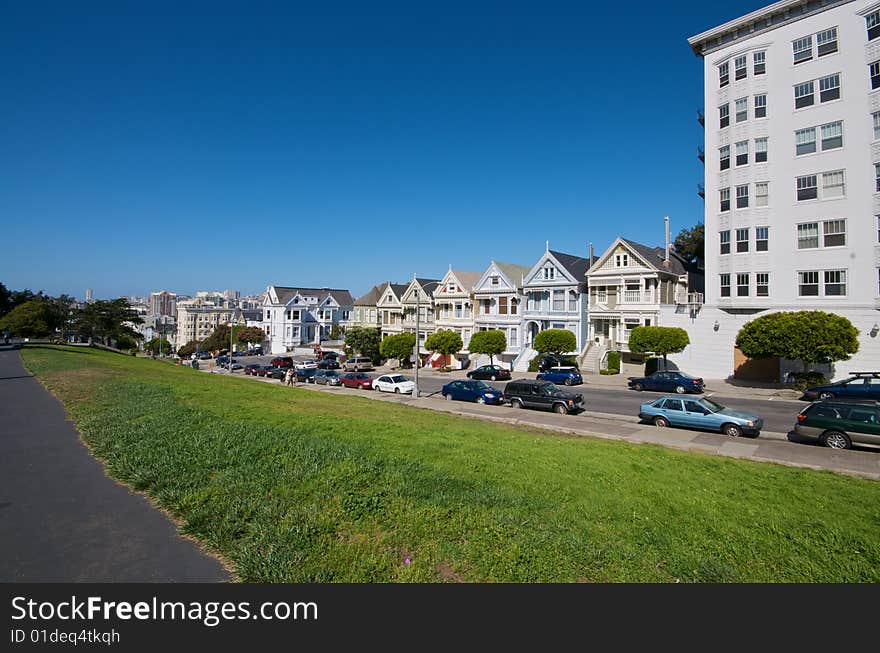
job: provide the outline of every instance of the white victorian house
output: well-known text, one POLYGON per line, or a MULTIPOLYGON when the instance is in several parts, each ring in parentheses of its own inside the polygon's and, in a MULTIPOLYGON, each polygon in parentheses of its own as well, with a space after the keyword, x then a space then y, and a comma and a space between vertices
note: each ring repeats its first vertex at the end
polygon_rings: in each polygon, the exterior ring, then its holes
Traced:
MULTIPOLYGON (((459 360, 463 360, 466 356, 470 339, 474 326, 474 310, 473 287, 480 279, 482 273, 457 270, 452 270, 451 265, 449 270, 437 286, 434 292, 434 309, 435 331, 446 330, 455 332, 461 336, 463 344, 462 352, 458 356, 459 360)), ((452 365, 452 359, 440 364, 452 365)))
POLYGON ((661 305, 689 305, 689 284, 702 289, 702 279, 698 272, 689 269, 688 265, 672 251, 667 256, 663 247, 650 247, 618 237, 586 273, 589 288, 588 331, 589 347, 582 360, 583 368, 597 372, 607 351, 619 351, 626 357, 630 332, 637 326, 655 326, 659 324, 661 305))
POLYGON ((402 298, 408 287, 408 284, 394 284, 386 281, 380 292, 376 305, 380 321, 381 334, 382 340, 388 336, 403 332, 403 311, 402 298))
MULTIPOLYGON (((524 277, 531 270, 525 266, 493 261, 473 287, 474 305, 476 309, 474 317, 474 331, 499 330, 505 333, 507 341, 507 350, 496 359, 502 364, 513 365, 517 357, 522 351, 522 308, 524 297, 521 291, 524 277)), ((482 359, 475 362, 481 365, 482 359)), ((487 363, 490 357, 485 357, 487 363)))
MULTIPOLYGON (((523 314, 524 346, 529 349, 538 333, 547 329, 563 329, 571 331, 576 336, 576 349, 569 353, 580 354, 587 344, 587 283, 586 274, 591 265, 589 259, 550 250, 548 243, 544 253, 526 275, 523 284, 525 303, 523 314)), ((530 360, 536 353, 532 351, 523 354, 517 362, 516 371, 526 371, 530 360)))
POLYGON ((285 287, 270 285, 264 296, 262 308, 264 314, 263 327, 266 331, 271 353, 275 354, 287 352, 298 346, 317 344, 327 339, 334 325, 343 328, 348 324, 353 306, 353 300, 348 290, 323 288, 322 289, 285 287))
POLYGON ((403 332, 416 333, 416 316, 418 312, 418 324, 419 352, 425 353, 424 344, 427 337, 436 330, 435 322, 433 294, 437 287, 439 279, 418 278, 414 277, 404 292, 401 298, 401 303, 403 310, 403 332))

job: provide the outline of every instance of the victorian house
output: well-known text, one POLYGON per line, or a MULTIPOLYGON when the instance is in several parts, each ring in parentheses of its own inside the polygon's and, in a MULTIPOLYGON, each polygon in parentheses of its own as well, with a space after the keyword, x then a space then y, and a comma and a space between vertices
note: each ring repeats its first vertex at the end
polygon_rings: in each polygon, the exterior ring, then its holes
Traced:
POLYGON ((368 292, 362 296, 354 300, 354 305, 349 326, 367 328, 374 328, 379 329, 381 326, 381 316, 377 305, 385 284, 380 284, 375 286, 368 292))
POLYGON ((388 336, 403 332, 403 311, 402 298, 408 287, 408 284, 396 284, 387 281, 380 291, 376 306, 380 322, 381 334, 382 339, 388 336))
POLYGON ((348 325, 353 307, 353 299, 348 290, 323 288, 322 289, 273 286, 268 287, 263 300, 262 310, 264 314, 263 327, 267 332, 271 353, 275 354, 287 352, 298 346, 319 343, 323 340, 327 340, 334 326, 342 328, 348 325))
POLYGON ((404 292, 401 301, 403 312, 403 332, 416 333, 416 317, 418 313, 418 327, 419 349, 424 354, 424 343, 427 337, 436 330, 433 295, 440 280, 414 277, 404 292))
MULTIPOLYGON (((482 273, 457 270, 452 270, 451 265, 449 270, 437 286, 434 292, 434 316, 436 331, 446 330, 455 332, 461 336, 463 344, 463 349, 457 357, 459 361, 463 361, 467 356, 468 346, 474 325, 474 310, 473 287, 480 279, 482 273)), ((453 360, 446 360, 442 364, 451 365, 453 360)))
POLYGON ((474 331, 501 330, 505 334, 507 341, 507 350, 500 356, 495 358, 502 364, 512 365, 522 350, 522 307, 523 301, 522 286, 525 275, 529 273, 529 267, 500 262, 492 261, 489 267, 481 276, 473 288, 474 305, 476 309, 474 317, 474 331))

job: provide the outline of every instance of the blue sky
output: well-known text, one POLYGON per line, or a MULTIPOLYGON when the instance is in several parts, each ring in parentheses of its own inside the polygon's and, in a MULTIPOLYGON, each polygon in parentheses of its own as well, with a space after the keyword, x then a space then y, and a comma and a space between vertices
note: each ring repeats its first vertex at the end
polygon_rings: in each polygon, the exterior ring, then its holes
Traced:
POLYGON ((695 192, 703 173, 695 152, 703 137, 694 115, 702 105, 702 66, 686 44, 687 37, 768 4, 750 1, 721 7, 705 2, 611 4, 595 8, 586 3, 333 3, 334 13, 313 13, 314 3, 7 4, 0 26, 0 144, 0 218, 4 242, 0 259, 0 280, 8 287, 84 296, 86 286, 105 298, 165 289, 187 294, 203 288, 261 292, 268 284, 343 287, 358 296, 379 281, 442 276, 449 266, 482 272, 491 259, 532 266, 549 238, 552 249, 585 256, 590 241, 599 253, 619 234, 649 244, 663 244, 663 217, 669 214, 673 233, 702 219, 702 202, 695 192))

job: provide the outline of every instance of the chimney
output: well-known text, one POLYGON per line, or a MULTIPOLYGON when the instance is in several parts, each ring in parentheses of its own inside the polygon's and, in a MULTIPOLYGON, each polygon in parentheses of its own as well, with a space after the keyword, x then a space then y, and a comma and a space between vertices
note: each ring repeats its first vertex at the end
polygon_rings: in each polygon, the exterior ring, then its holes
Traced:
POLYGON ((669 263, 670 234, 669 233, 669 218, 667 215, 664 219, 665 223, 665 236, 664 259, 664 265, 668 267, 669 263))
POLYGON ((592 265, 594 256, 594 253, 593 242, 589 243, 589 258, 588 260, 590 265, 592 265))

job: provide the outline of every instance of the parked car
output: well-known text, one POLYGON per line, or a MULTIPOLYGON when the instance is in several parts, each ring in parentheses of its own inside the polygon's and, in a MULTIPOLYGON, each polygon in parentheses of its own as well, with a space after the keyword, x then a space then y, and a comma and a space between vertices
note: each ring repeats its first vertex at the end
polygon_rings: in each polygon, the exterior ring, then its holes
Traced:
POLYGON ((299 382, 312 382, 312 379, 318 371, 317 368, 307 368, 303 369, 295 368, 295 372, 296 380, 299 382))
POLYGON ((317 369, 328 370, 337 370, 341 368, 341 366, 338 361, 334 358, 328 358, 324 357, 317 365, 317 369))
POLYGON ((368 357, 353 357, 346 360, 343 364, 343 368, 347 371, 356 371, 354 372, 374 370, 372 359, 368 357))
POLYGON ((307 360, 296 363, 294 367, 297 369, 318 369, 318 365, 319 361, 315 359, 307 359, 307 360))
POLYGON ((334 359, 338 359, 339 354, 335 351, 331 350, 325 350, 327 351, 322 350, 318 356, 320 360, 330 359, 330 358, 334 359))
POLYGON ((335 386, 341 385, 341 379, 340 374, 336 370, 318 369, 310 381, 316 384, 335 386))
POLYGON ((846 398, 880 400, 880 372, 854 372, 849 379, 829 384, 810 387, 805 390, 802 399, 814 400, 818 399, 823 400, 839 398, 846 398))
POLYGON ((372 389, 373 378, 365 373, 359 372, 352 372, 342 375, 341 379, 343 386, 351 388, 372 389))
POLYGON ((275 369, 284 369, 282 368, 276 368, 271 365, 260 365, 255 368, 254 374, 255 376, 266 377, 270 375, 275 369))
POLYGON ((255 375, 255 369, 261 367, 261 365, 255 363, 251 363, 244 366, 244 375, 255 375))
POLYGON ((729 409, 707 397, 691 398, 683 398, 679 396, 665 396, 651 402, 640 404, 639 418, 661 427, 674 426, 688 427, 720 432, 733 437, 745 435, 757 437, 763 427, 763 420, 756 414, 729 409))
POLYGON ((277 379, 282 380, 284 379, 289 368, 277 367, 272 367, 271 371, 267 372, 266 376, 273 379, 277 379))
POLYGON ((692 376, 682 371, 657 371, 645 377, 630 377, 628 384, 629 388, 639 391, 646 390, 651 390, 665 392, 675 392, 679 394, 690 393, 702 393, 704 389, 704 383, 702 378, 692 376))
POLYGON ((871 400, 865 401, 851 401, 832 400, 812 403, 798 414, 794 430, 799 435, 818 442, 828 447, 838 449, 850 449, 853 443, 875 445, 880 445, 880 402, 871 400))
POLYGON ((198 360, 207 360, 212 358, 210 352, 206 351, 200 351, 196 353, 196 356, 198 360))
POLYGON ((511 379, 511 375, 510 371, 497 365, 485 365, 467 373, 467 378, 478 380, 488 380, 492 381, 501 380, 507 380, 511 379))
POLYGON ((239 370, 244 369, 242 365, 236 361, 231 362, 227 361, 223 363, 222 362, 221 367, 225 369, 231 369, 231 371, 239 370))
POLYGON ((386 392, 403 393, 412 393, 414 389, 414 382, 402 375, 398 374, 392 375, 383 375, 374 380, 372 386, 374 390, 386 392))
POLYGON ((261 346, 257 346, 250 350, 249 350, 248 354, 250 355, 257 356, 262 356, 263 354, 263 349, 261 346))
POLYGON ((476 380, 457 380, 446 384, 442 387, 441 392, 442 396, 447 400, 455 400, 470 401, 482 404, 501 404, 503 393, 482 381, 476 380))
POLYGON ((554 367, 573 367, 577 368, 576 364, 572 362, 573 357, 569 357, 552 354, 543 354, 539 360, 538 369, 539 372, 545 372, 554 367))
POLYGON ((294 365, 293 359, 290 357, 276 357, 271 360, 271 364, 273 367, 284 368, 288 368, 294 365))
POLYGON ((223 355, 219 355, 215 358, 215 362, 218 366, 223 367, 229 362, 229 360, 228 356, 223 355))
POLYGON ((579 371, 576 367, 567 366, 563 367, 552 367, 547 371, 539 373, 536 378, 540 380, 550 381, 554 383, 560 383, 569 386, 583 383, 583 378, 579 371))
POLYGON ((582 394, 565 391, 549 381, 521 379, 507 383, 503 392, 503 400, 514 408, 530 408, 550 410, 560 414, 566 414, 584 409, 584 399, 582 394))

